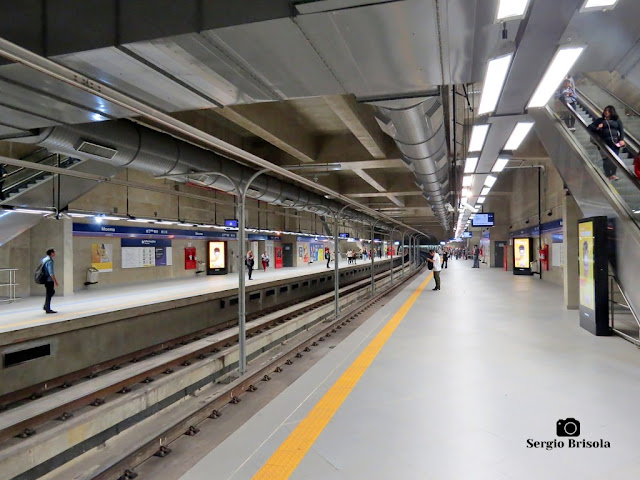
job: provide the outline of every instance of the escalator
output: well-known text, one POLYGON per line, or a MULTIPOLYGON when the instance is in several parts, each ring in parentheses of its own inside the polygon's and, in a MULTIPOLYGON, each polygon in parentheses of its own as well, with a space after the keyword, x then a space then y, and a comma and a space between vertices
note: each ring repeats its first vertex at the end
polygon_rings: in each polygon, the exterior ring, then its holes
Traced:
POLYGON ((91 190, 98 184, 94 181, 54 174, 37 169, 37 165, 53 166, 106 177, 112 177, 118 172, 119 168, 105 163, 79 159, 53 154, 45 149, 39 149, 21 160, 34 162, 34 168, 25 168, 7 167, 8 173, 2 189, 7 198, 0 202, 0 247, 6 243, 39 223, 43 218, 42 214, 27 213, 18 209, 41 208, 57 208, 62 211, 68 204, 91 190))
POLYGON ((623 105, 616 106, 609 93, 590 82, 583 82, 577 89, 577 103, 574 108, 565 106, 557 107, 555 112, 550 106, 529 112, 535 123, 536 132, 565 183, 568 187, 585 217, 606 216, 609 220, 609 236, 610 288, 616 317, 620 328, 615 332, 640 345, 640 330, 636 318, 640 318, 640 289, 635 288, 637 284, 637 271, 640 266, 640 181, 633 172, 633 159, 640 151, 640 123, 625 121, 624 111, 630 111, 623 105), (606 105, 614 105, 624 123, 626 146, 617 155, 597 137, 592 137, 587 127, 599 116, 606 105), (611 181, 604 175, 602 157, 609 158, 617 167, 618 181, 611 181), (570 131, 564 121, 570 116, 575 118, 575 131, 570 131))

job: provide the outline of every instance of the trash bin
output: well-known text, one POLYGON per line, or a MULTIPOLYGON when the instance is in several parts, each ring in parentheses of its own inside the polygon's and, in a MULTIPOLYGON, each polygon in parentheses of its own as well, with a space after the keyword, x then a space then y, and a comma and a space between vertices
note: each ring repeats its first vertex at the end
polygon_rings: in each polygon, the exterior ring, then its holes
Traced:
POLYGON ((99 271, 95 268, 94 267, 90 267, 87 271, 87 276, 85 284, 86 285, 98 284, 98 275, 99 271))

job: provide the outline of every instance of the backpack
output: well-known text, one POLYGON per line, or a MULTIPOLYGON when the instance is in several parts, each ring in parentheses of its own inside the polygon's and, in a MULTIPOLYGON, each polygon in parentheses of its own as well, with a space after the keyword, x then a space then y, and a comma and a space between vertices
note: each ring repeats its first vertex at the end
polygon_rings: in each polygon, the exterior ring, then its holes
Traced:
POLYGON ((45 284, 47 280, 48 276, 48 273, 45 267, 45 263, 40 263, 37 267, 35 271, 34 276, 35 283, 40 284, 45 284))

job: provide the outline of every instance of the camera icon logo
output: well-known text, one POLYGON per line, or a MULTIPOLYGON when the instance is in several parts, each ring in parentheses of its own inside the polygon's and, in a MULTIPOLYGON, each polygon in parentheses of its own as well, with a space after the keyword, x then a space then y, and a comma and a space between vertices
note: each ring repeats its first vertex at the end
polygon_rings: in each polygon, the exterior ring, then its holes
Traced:
POLYGON ((558 419, 556 426, 556 433, 558 437, 578 437, 580 434, 580 422, 573 418, 567 418, 565 419, 558 419))

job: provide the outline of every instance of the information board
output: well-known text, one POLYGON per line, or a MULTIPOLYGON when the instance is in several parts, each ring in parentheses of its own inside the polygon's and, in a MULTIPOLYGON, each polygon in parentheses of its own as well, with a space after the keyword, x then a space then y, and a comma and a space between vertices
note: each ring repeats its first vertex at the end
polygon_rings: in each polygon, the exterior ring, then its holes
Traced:
POLYGON ((172 253, 171 240, 153 239, 121 238, 122 264, 122 268, 142 268, 160 266, 168 266, 172 265, 172 253))

